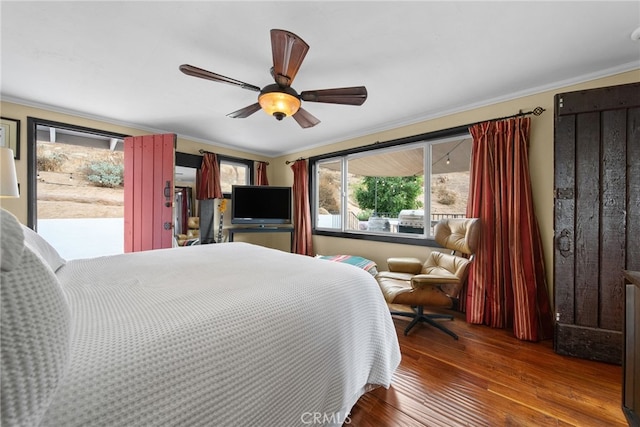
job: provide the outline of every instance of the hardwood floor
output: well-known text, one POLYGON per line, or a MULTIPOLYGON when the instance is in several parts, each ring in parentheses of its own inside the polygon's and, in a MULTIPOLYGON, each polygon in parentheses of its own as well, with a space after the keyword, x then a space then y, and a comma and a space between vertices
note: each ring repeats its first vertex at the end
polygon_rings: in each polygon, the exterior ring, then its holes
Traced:
POLYGON ((493 329, 483 326, 466 324, 461 314, 453 321, 446 324, 460 336, 458 342, 446 334, 426 324, 418 325, 405 338, 403 331, 409 320, 401 317, 394 317, 403 359, 389 389, 379 388, 365 395, 358 401, 345 425, 361 427, 464 426, 628 426, 621 408, 622 367, 559 355, 554 352, 552 340, 534 343, 517 340, 510 331, 493 329))

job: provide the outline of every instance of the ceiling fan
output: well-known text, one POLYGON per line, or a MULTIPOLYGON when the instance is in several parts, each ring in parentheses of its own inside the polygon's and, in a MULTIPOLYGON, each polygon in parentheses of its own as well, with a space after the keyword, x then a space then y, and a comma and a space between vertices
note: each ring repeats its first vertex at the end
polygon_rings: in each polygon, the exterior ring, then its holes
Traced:
POLYGON ((233 118, 246 118, 260 109, 280 120, 291 115, 302 128, 312 127, 320 123, 318 119, 301 107, 301 101, 354 105, 362 105, 367 98, 367 89, 363 86, 303 91, 299 95, 291 86, 293 81, 309 48, 308 44, 298 36, 288 31, 276 29, 271 29, 271 37, 273 64, 271 74, 276 82, 266 86, 261 89, 257 86, 224 76, 187 64, 182 64, 179 68, 184 74, 236 86, 259 93, 258 102, 226 115, 233 118))

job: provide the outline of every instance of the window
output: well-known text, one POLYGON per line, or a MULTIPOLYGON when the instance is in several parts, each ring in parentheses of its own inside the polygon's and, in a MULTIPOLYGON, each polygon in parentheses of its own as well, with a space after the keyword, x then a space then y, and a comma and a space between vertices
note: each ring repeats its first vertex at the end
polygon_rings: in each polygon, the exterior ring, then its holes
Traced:
POLYGON ((232 186, 235 185, 251 185, 253 182, 253 169, 254 162, 250 160, 219 155, 217 155, 220 168, 221 188, 224 196, 228 198, 231 196, 232 186))
POLYGON ((314 229, 315 233, 345 237, 422 244, 433 236, 433 226, 440 218, 465 216, 469 187, 469 175, 471 144, 471 138, 466 129, 457 131, 455 135, 432 137, 425 135, 414 137, 405 142, 385 143, 309 159, 313 170, 312 176, 314 229))
POLYGON ((319 162, 317 166, 318 170, 317 204, 316 209, 316 228, 338 229, 341 230, 342 226, 342 185, 343 178, 342 171, 342 163, 341 159, 332 159, 319 162))

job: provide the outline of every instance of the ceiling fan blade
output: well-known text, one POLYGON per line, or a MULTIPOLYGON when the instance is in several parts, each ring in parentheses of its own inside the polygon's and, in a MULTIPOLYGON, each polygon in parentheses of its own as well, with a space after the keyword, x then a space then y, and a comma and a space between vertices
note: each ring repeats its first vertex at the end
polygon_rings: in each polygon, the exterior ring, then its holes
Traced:
POLYGON ((273 72, 276 83, 282 87, 290 87, 309 49, 309 45, 296 35, 288 31, 284 30, 272 29, 271 34, 273 65, 273 72))
POLYGON ((351 105, 361 105, 367 100, 367 91, 365 86, 358 86, 356 87, 339 88, 329 89, 305 91, 301 92, 300 96, 303 101, 329 103, 351 105))
POLYGON ((300 109, 292 116, 296 121, 302 128, 309 128, 314 126, 320 123, 320 120, 318 119, 307 111, 302 108, 298 108, 300 109))
POLYGON ((211 72, 188 64, 183 64, 178 68, 185 74, 191 76, 205 79, 228 84, 241 87, 241 88, 250 90, 260 92, 260 88, 256 86, 211 72))
POLYGON ((251 115, 257 111, 261 109, 261 107, 259 103, 255 103, 255 104, 250 105, 241 109, 228 114, 227 115, 228 117, 235 118, 245 118, 251 115))

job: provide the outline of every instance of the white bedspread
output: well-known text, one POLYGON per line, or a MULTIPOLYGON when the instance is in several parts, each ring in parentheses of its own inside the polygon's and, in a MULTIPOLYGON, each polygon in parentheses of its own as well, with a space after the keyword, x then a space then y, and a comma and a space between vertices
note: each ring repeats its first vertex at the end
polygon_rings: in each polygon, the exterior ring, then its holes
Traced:
POLYGON ((365 271, 352 266, 235 242, 68 261, 56 274, 70 305, 72 329, 70 367, 41 424, 49 426, 166 426, 278 426, 339 425, 360 396, 374 385, 388 386, 400 359, 396 334, 389 312, 375 279, 365 271))

